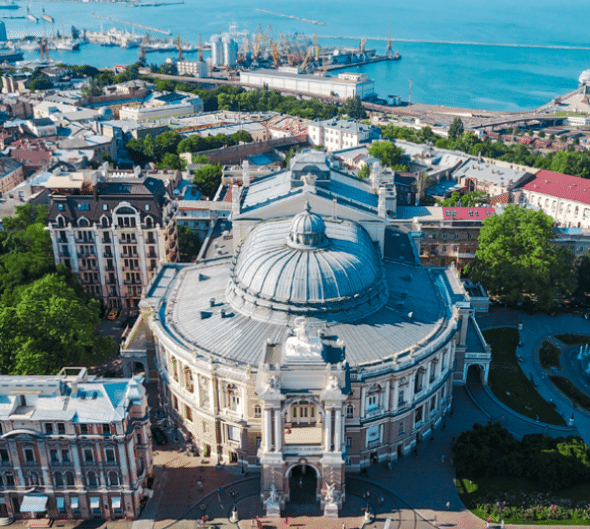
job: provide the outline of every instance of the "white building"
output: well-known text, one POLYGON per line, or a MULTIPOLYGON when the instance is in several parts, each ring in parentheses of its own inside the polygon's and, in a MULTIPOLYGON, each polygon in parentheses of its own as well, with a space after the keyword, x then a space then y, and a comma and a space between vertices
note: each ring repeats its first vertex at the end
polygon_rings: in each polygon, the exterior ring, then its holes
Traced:
POLYGON ((572 227, 590 229, 590 180, 545 170, 541 170, 530 181, 520 188, 517 200, 520 204, 525 203, 541 209, 555 220, 556 224, 561 227, 572 227))
POLYGON ((191 75, 199 78, 203 78, 208 76, 208 67, 206 62, 202 61, 179 61, 176 63, 179 76, 180 75, 191 75))
POLYGON ((221 34, 212 35, 210 42, 211 46, 211 65, 218 67, 227 66, 231 68, 235 67, 237 59, 238 46, 232 35, 228 33, 221 34))
POLYGON ((311 122, 308 126, 308 139, 311 144, 324 147, 328 151, 334 151, 356 147, 363 143, 379 138, 380 134, 379 129, 370 125, 361 124, 354 120, 345 120, 333 118, 328 120, 311 122))
POLYGON ((475 158, 472 158, 467 160, 453 172, 453 178, 468 191, 482 190, 491 197, 506 193, 521 184, 526 178, 530 177, 530 173, 523 170, 516 169, 512 169, 503 165, 496 165, 479 160, 475 158))
POLYGON ((334 96, 344 99, 353 97, 357 95, 363 100, 374 96, 374 81, 364 74, 360 73, 341 73, 336 77, 291 73, 293 72, 262 69, 240 72, 240 84, 258 87, 266 87, 270 89, 295 91, 315 96, 334 96))
MULTIPOLYGON (((463 384, 470 368, 486 381, 491 354, 478 328, 461 283, 451 270, 430 270, 419 265, 409 236, 388 227, 384 189, 335 169, 324 152, 308 151, 293 157, 288 169, 251 180, 245 170, 242 187, 231 185, 231 224, 211 244, 213 255, 193 265, 165 265, 153 279, 141 303, 142 311, 135 328, 146 330, 146 352, 155 343, 162 398, 175 421, 189 434, 205 457, 261 469, 261 493, 269 516, 278 516, 286 502, 319 502, 326 516, 336 516, 343 501, 345 472, 410 454, 418 441, 429 437, 450 409, 453 383, 463 384)), ((140 354, 137 342, 123 356, 140 354)))
POLYGON ((124 106, 119 110, 119 116, 121 120, 131 119, 138 122, 155 121, 163 119, 187 117, 192 116, 203 111, 203 100, 198 96, 193 96, 189 97, 174 93, 175 94, 166 94, 152 98, 146 102, 143 106, 134 107, 124 106))

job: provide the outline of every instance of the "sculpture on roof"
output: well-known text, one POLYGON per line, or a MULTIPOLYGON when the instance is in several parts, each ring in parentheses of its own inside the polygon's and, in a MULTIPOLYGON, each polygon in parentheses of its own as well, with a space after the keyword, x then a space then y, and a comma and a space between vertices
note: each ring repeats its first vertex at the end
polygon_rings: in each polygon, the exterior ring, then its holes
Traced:
POLYGON ((339 380, 337 376, 335 375, 330 375, 328 378, 327 382, 326 389, 329 390, 339 389, 339 380))
POLYGON ((268 391, 275 391, 280 389, 280 387, 279 380, 277 375, 273 375, 267 379, 265 390, 268 391))
POLYGON ((297 317, 294 322, 294 336, 288 338, 285 344, 284 351, 287 358, 291 360, 323 360, 322 354, 324 347, 320 337, 316 336, 311 336, 308 319, 304 317, 297 317))

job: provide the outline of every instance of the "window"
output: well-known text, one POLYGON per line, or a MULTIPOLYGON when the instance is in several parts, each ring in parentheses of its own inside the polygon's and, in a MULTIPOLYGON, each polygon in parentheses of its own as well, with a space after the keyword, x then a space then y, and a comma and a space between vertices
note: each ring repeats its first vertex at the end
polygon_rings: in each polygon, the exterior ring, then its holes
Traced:
POLYGON ((112 497, 111 499, 111 503, 113 511, 113 512, 118 514, 122 513, 121 502, 121 497, 112 497))
POLYGON ((53 424, 51 423, 45 423, 45 433, 50 435, 53 434, 53 424))
POLYGON ((9 454, 7 449, 0 449, 0 462, 4 463, 8 463, 10 461, 9 454))
POLYGON ((415 425, 417 425, 422 421, 423 415, 423 407, 421 406, 415 410, 415 425))
POLYGON ((346 446, 352 446, 352 437, 346 437, 346 446))
POLYGON ((178 399, 175 394, 174 396, 173 394, 173 405, 174 409, 178 411, 178 399))
POLYGON ((64 486, 64 482, 62 473, 60 472, 55 472, 54 475, 54 483, 55 487, 62 487, 64 486))
POLYGON ((255 405, 254 408, 254 418, 261 418, 261 406, 259 405, 255 405))
POLYGON ((432 397, 430 405, 430 409, 431 413, 436 409, 436 395, 432 397))
POLYGON ((66 463, 70 462, 70 455, 69 450, 65 449, 62 449, 61 454, 62 458, 62 462, 66 463))
POLYGON ((79 499, 77 496, 74 496, 70 497, 70 506, 73 513, 78 513, 79 511, 79 499))
POLYGON ((99 485, 98 484, 96 473, 91 471, 92 472, 88 472, 87 477, 87 486, 95 488, 99 485))
POLYGON ((228 438, 233 441, 240 441, 240 428, 235 426, 229 425, 228 426, 228 438))
POLYGON ((115 452, 113 448, 106 448, 105 451, 106 461, 110 463, 114 463, 115 461, 115 452))
POLYGON ((50 458, 52 463, 59 463, 59 461, 58 450, 54 449, 51 449, 50 452, 50 458))
POLYGON ((35 461, 34 450, 31 448, 26 448, 24 449, 25 461, 28 463, 34 463, 35 461))
POLYGON ((405 423, 400 423, 398 429, 398 435, 403 435, 405 433, 404 424, 405 423))
POLYGON ((354 406, 350 404, 346 406, 346 418, 348 419, 352 419, 354 416, 354 406))
POLYGON ((90 507, 92 514, 101 514, 100 499, 100 497, 91 497, 90 500, 90 507))
POLYGON ((109 474, 109 483, 111 487, 114 487, 119 485, 119 476, 117 472, 113 471, 112 470, 109 474))
POLYGON ((63 423, 57 423, 58 434, 65 434, 65 424, 63 423))
POLYGON ((6 476, 6 485, 10 487, 13 487, 15 484, 14 478, 13 474, 9 473, 7 473, 6 476))
POLYGON ((405 405, 405 392, 404 390, 400 390, 398 394, 398 406, 400 406, 400 407, 405 405))
POLYGON ((204 421, 202 421, 202 429, 203 433, 207 433, 208 429, 207 428, 207 423, 204 421))
POLYGON ((74 477, 73 473, 68 471, 68 472, 65 473, 65 479, 67 486, 74 486, 75 484, 74 477))
POLYGON ((345 459, 345 464, 347 465, 351 465, 352 463, 351 457, 349 456, 348 455, 345 459))
POLYGON ((81 434, 88 434, 88 425, 83 423, 84 424, 80 424, 80 430, 81 434))
POLYGON ((109 423, 104 423, 102 426, 103 434, 110 434, 111 432, 111 428, 109 423))
POLYGON ((460 235, 459 233, 455 233, 453 238, 455 239, 453 240, 458 240, 460 239, 460 235))
POLYGON ((63 497, 56 497, 56 502, 57 508, 59 513, 63 514, 66 513, 65 504, 65 498, 63 497))
POLYGON ((90 448, 85 448, 83 452, 84 456, 84 462, 89 463, 93 462, 94 461, 92 448, 91 450, 90 448))
POLYGON ((192 409, 187 405, 185 403, 184 408, 184 414, 187 420, 191 422, 193 421, 192 409))

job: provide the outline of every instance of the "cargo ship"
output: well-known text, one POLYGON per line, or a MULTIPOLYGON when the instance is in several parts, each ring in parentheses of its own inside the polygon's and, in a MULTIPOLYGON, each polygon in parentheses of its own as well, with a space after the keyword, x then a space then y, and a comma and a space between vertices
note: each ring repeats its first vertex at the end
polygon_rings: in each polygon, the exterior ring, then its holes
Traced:
POLYGON ((11 9, 9 10, 19 9, 20 7, 19 5, 13 2, 0 2, 0 9, 11 9))
POLYGON ((19 61, 23 60, 23 53, 20 51, 0 51, 0 64, 5 62, 12 62, 19 61))

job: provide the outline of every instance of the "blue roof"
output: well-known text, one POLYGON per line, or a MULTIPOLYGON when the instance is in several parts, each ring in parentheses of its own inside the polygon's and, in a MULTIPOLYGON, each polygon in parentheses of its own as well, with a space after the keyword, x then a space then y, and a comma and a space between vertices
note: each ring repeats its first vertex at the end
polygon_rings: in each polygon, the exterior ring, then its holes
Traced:
POLYGON ((349 199, 376 208, 378 204, 378 197, 375 193, 371 193, 355 187, 349 186, 341 182, 331 179, 329 185, 329 190, 333 193, 344 196, 349 199))

